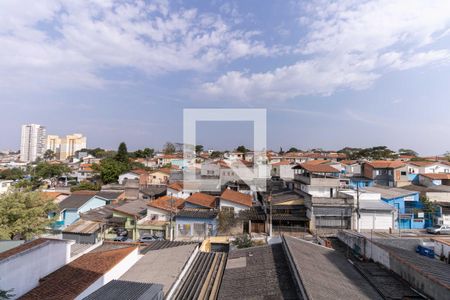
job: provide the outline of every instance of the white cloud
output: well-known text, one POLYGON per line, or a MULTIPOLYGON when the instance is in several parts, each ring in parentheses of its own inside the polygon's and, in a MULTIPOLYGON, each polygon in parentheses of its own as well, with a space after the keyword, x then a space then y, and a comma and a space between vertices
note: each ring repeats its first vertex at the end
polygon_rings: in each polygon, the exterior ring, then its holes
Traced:
POLYGON ((226 73, 215 81, 204 83, 200 88, 204 95, 221 99, 235 99, 247 101, 256 100, 283 100, 305 95, 329 95, 340 89, 364 89, 372 85, 375 80, 387 72, 415 68, 433 64, 449 63, 450 57, 450 49, 429 49, 436 46, 436 42, 448 37, 450 21, 450 0, 432 0, 428 1, 416 0, 405 1, 401 0, 329 1, 324 0, 302 5, 302 14, 299 18, 299 26, 307 28, 307 34, 299 43, 296 51, 300 57, 296 63, 260 73, 252 73, 236 71, 226 73))
POLYGON ((141 0, 126 2, 112 0, 106 1, 31 1, 12 1, 5 0, 0 2, 0 69, 0 86, 22 88, 45 87, 50 88, 87 86, 92 87, 102 87, 107 81, 101 72, 113 68, 132 68, 150 75, 186 70, 205 71, 213 69, 219 64, 245 57, 270 55, 274 52, 257 39, 256 33, 236 29, 224 21, 219 15, 200 13, 196 9, 174 8, 166 1, 157 1, 149 2, 141 0))

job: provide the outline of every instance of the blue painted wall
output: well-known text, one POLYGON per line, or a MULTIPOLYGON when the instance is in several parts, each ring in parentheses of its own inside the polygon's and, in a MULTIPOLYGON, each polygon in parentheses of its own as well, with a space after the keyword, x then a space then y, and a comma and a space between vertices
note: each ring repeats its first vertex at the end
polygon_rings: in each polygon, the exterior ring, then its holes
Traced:
POLYGON ((95 196, 89 200, 82 206, 77 210, 75 209, 66 209, 63 213, 63 222, 64 226, 66 226, 70 225, 80 218, 80 213, 86 212, 92 209, 100 207, 105 205, 110 201, 105 201, 105 200, 96 196, 95 196))
POLYGON ((366 180, 350 179, 349 186, 355 189, 358 187, 361 188, 366 187, 370 187, 374 185, 374 184, 373 180, 366 180))

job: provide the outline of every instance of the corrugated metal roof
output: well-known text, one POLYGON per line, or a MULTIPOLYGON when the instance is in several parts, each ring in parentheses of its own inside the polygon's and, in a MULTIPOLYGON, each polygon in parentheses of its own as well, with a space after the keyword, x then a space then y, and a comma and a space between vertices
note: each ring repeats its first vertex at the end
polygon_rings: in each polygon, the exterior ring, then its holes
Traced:
POLYGON ((154 300, 163 298, 162 291, 162 285, 149 283, 134 282, 118 280, 112 280, 107 284, 94 292, 82 300, 115 300, 113 299, 122 300, 154 300))
POLYGON ((80 219, 75 222, 63 230, 63 233, 73 233, 86 234, 90 234, 94 233, 100 229, 100 223, 93 221, 86 220, 82 219, 80 219))

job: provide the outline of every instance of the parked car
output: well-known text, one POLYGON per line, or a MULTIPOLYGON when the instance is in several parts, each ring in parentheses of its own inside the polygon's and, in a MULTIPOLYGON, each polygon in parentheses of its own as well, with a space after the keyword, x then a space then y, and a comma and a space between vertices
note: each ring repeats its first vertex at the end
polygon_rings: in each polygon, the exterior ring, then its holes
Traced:
POLYGON ((450 234, 450 226, 448 225, 434 225, 436 226, 429 227, 427 228, 427 232, 433 234, 450 234))
POLYGON ((116 236, 118 237, 114 238, 114 241, 119 242, 124 242, 128 241, 128 237, 126 236, 116 236))

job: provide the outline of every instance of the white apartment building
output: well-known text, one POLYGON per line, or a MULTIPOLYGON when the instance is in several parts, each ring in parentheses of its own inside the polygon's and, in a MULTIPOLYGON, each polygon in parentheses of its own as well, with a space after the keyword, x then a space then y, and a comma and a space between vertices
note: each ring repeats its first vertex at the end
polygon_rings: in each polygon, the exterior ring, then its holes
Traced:
POLYGON ((67 158, 75 155, 75 152, 86 148, 87 142, 87 138, 82 135, 83 134, 76 133, 69 135, 64 137, 60 137, 56 135, 49 135, 47 138, 47 147, 45 148, 52 150, 56 154, 56 158, 60 160, 66 160, 67 158))
POLYGON ((28 162, 35 161, 39 157, 40 157, 44 154, 46 146, 46 127, 36 124, 28 124, 26 125, 22 125, 21 136, 21 140, 20 157, 21 161, 28 162))

